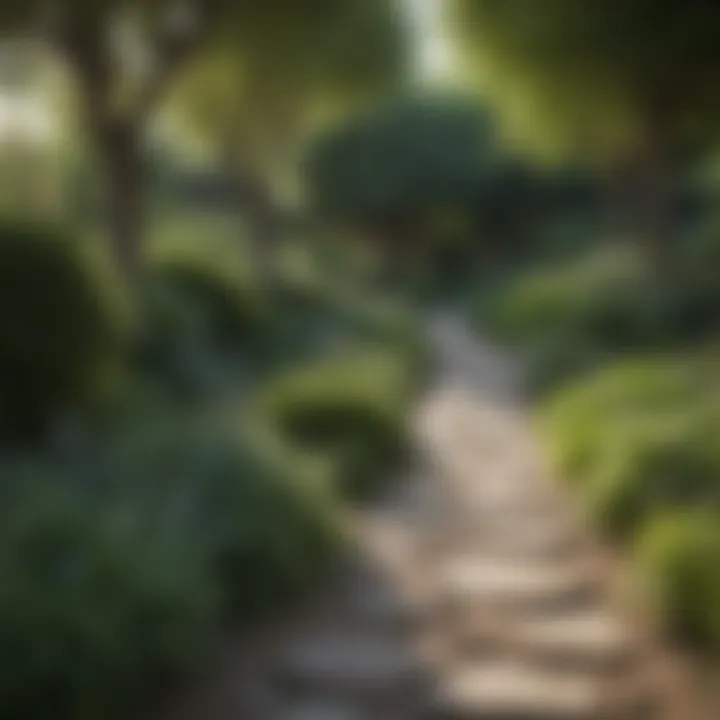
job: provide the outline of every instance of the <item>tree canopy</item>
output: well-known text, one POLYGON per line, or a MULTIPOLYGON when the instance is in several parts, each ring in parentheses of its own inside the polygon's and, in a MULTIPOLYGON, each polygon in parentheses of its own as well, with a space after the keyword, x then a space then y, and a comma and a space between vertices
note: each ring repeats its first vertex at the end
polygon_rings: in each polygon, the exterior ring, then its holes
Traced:
POLYGON ((203 138, 218 153, 234 153, 244 165, 266 165, 278 156, 283 157, 302 131, 307 129, 313 120, 395 87, 404 76, 407 57, 404 26, 397 12, 384 0, 318 0, 301 4, 284 0, 272 0, 259 4, 239 4, 232 21, 218 35, 207 51, 198 55, 187 71, 179 77, 170 99, 170 109, 186 128, 203 138))
POLYGON ((448 18, 474 77, 480 78, 507 118, 516 135, 537 145, 555 145, 592 157, 607 157, 609 151, 633 145, 651 133, 661 135, 663 142, 678 145, 700 138, 713 127, 718 108, 713 89, 720 75, 720 46, 717 41, 720 24, 720 6, 701 0, 690 0, 680 3, 658 3, 651 0, 588 0, 584 2, 569 0, 447 0, 448 18))
POLYGON ((449 205, 466 205, 474 200, 485 179, 491 177, 498 158, 493 142, 493 130, 489 119, 476 103, 461 98, 446 96, 406 98, 356 118, 325 137, 313 147, 305 161, 305 175, 311 202, 327 215, 358 225, 368 227, 397 224, 423 212, 449 205))

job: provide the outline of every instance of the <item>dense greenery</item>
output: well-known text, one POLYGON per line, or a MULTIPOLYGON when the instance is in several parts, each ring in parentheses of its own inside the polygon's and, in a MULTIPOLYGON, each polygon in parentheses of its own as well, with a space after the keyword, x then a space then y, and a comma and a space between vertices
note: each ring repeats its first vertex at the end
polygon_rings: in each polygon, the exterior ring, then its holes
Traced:
POLYGON ((360 348, 355 348, 325 362, 291 371, 272 382, 261 399, 258 411, 283 436, 302 447, 329 454, 334 459, 342 485, 348 494, 355 497, 365 496, 383 480, 387 471, 396 467, 408 445, 406 419, 413 394, 413 379, 406 363, 396 355, 360 348))
POLYGON ((155 695, 175 674, 199 668, 229 613, 247 622, 296 593, 314 579, 335 545, 331 496, 321 477, 296 458, 277 456, 239 436, 236 427, 208 420, 189 423, 151 418, 128 431, 101 441, 81 457, 37 457, 4 462, 2 494, 2 589, 0 593, 0 636, 2 640, 2 714, 19 717, 127 717, 139 701, 155 695))
POLYGON ((30 0, 0 9, 2 132, 19 117, 17 136, 37 134, 26 146, 9 133, 3 159, 0 246, 0 717, 94 720, 136 717, 156 694, 205 662, 228 625, 241 628, 316 585, 342 546, 345 503, 378 495, 408 457, 410 410, 432 367, 422 331, 427 307, 473 298, 472 320, 526 357, 549 453, 609 540, 631 548, 651 597, 681 637, 719 652, 720 386, 715 345, 720 307, 720 234, 712 206, 718 183, 699 171, 712 169, 719 108, 712 91, 720 73, 719 10, 699 0, 661 7, 646 0, 444 0, 449 33, 469 82, 455 91, 410 83, 411 26, 423 18, 385 0, 69 0, 48 10, 47 0, 30 0), (48 100, 49 132, 43 133, 41 112, 23 115, 24 101, 48 100), (467 97, 473 85, 484 85, 484 98, 467 97), (389 91, 395 99, 365 107, 389 91), (543 151, 558 164, 537 163, 543 151))
POLYGON ((383 295, 374 295, 347 263, 330 278, 313 244, 297 237, 289 244, 274 303, 269 302, 247 262, 247 248, 234 223, 185 213, 158 228, 135 283, 117 281, 96 245, 82 243, 69 230, 8 223, 0 235, 4 343, 0 355, 3 379, 2 402, 0 628, 3 686, 0 714, 15 717, 129 717, 181 675, 201 668, 228 622, 241 626, 286 604, 324 575, 344 538, 338 523, 343 492, 382 484, 400 460, 406 443, 405 418, 424 366, 423 346, 408 310, 383 295), (296 269, 299 256, 305 259, 304 274, 296 269))
POLYGON ((0 407, 0 441, 38 439, 63 414, 76 410, 111 389, 121 368, 123 353, 127 338, 127 307, 123 306, 121 290, 110 269, 90 250, 69 234, 51 227, 17 220, 0 225, 0 407))

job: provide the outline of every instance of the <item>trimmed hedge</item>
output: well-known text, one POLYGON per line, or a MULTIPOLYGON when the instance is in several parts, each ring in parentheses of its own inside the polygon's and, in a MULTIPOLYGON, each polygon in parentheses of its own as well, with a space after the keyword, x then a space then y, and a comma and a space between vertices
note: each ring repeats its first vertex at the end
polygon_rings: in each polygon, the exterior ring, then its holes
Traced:
POLYGON ((355 497, 366 495, 384 479, 388 471, 402 460, 407 444, 406 422, 413 394, 413 378, 405 363, 396 356, 386 352, 357 348, 340 356, 284 373, 272 382, 258 400, 258 411, 262 419, 293 444, 320 453, 329 453, 336 461, 341 482, 346 492, 355 497))

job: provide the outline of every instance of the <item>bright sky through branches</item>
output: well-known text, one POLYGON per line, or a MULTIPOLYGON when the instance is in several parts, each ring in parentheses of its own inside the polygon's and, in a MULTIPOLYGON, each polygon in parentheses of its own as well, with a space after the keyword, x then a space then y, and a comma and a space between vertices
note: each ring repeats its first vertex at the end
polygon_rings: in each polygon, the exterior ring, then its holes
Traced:
POLYGON ((423 82, 436 82, 445 80, 452 74, 452 61, 449 42, 443 31, 441 15, 442 11, 442 0, 402 0, 410 18, 417 45, 417 71, 419 79, 423 82))

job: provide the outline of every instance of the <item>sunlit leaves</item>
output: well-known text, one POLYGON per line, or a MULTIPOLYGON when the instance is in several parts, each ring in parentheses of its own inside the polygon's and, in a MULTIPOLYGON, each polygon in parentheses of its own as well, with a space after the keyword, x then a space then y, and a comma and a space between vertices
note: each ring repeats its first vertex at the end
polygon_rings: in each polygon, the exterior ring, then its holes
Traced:
POLYGON ((480 82, 506 115, 515 134, 539 147, 556 146, 593 156, 602 156, 637 137, 658 114, 675 141, 684 140, 698 132, 697 115, 702 112, 706 126, 712 126, 713 102, 708 102, 715 81, 720 75, 720 46, 717 41, 720 24, 720 6, 700 0, 678 3, 660 3, 650 0, 447 0, 448 19, 473 79, 480 82))

